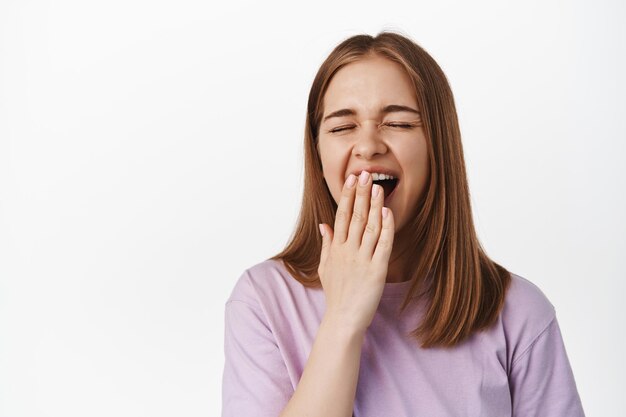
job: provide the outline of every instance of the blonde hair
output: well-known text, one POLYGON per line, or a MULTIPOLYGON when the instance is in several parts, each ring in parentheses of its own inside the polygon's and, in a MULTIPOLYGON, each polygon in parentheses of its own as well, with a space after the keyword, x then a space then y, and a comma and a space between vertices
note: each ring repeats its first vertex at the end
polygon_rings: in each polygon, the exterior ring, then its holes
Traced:
POLYGON ((430 166, 428 188, 418 203, 417 216, 406 225, 412 240, 407 253, 412 284, 401 306, 402 312, 415 297, 425 296, 428 304, 422 323, 410 333, 423 348, 440 346, 451 347, 461 342, 477 331, 488 328, 496 321, 504 302, 505 294, 511 280, 510 273, 487 256, 477 237, 473 222, 459 125, 452 92, 443 71, 430 55, 418 45, 403 35, 385 31, 374 37, 367 35, 352 36, 336 46, 318 70, 309 93, 304 140, 305 174, 301 209, 294 232, 285 248, 270 259, 281 260, 294 278, 307 287, 321 287, 317 272, 322 241, 318 228, 319 222, 333 225, 337 206, 323 178, 321 162, 317 148, 318 133, 323 113, 323 98, 332 76, 343 66, 372 54, 377 54, 402 65, 412 80, 422 116, 424 130, 427 138, 430 166))

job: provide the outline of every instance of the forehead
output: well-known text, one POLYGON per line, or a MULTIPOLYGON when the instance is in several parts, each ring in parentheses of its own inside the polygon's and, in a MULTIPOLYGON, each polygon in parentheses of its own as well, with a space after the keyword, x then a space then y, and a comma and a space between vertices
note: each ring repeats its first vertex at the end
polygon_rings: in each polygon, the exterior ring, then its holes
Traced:
POLYGON ((336 72, 330 82, 323 100, 323 108, 326 113, 345 107, 353 108, 358 111, 376 110, 388 104, 398 104, 417 107, 417 100, 411 79, 402 65, 383 57, 376 56, 361 59, 346 65, 336 72))

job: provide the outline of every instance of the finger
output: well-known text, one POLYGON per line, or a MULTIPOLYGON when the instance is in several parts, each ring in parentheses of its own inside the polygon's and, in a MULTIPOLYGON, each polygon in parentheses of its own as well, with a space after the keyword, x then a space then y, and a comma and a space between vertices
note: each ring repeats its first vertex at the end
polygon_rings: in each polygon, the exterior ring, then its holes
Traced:
POLYGON ((320 230, 321 235, 322 233, 322 247, 320 257, 320 262, 319 267, 323 268, 324 265, 328 256, 330 245, 332 241, 333 234, 331 229, 330 231, 325 223, 319 224, 320 230))
POLYGON ((368 221, 362 238, 360 251, 367 256, 367 259, 371 259, 375 248, 378 241, 382 226, 382 208, 384 204, 384 192, 383 187, 377 184, 373 184, 368 221))
POLYGON ((360 176, 358 185, 356 187, 356 197, 348 234, 348 241, 353 242, 357 247, 360 246, 365 226, 368 220, 369 210, 371 195, 371 186, 373 181, 369 172, 363 171, 360 176))
POLYGON ((348 234, 349 223, 352 215, 357 177, 351 173, 347 179, 342 190, 342 194, 338 206, 335 218, 334 229, 334 235, 333 240, 339 243, 342 243, 346 241, 348 234))
POLYGON ((394 227, 394 220, 392 211, 386 207, 383 207, 382 212, 382 229, 371 261, 381 265, 388 264, 392 249, 395 232, 394 227))

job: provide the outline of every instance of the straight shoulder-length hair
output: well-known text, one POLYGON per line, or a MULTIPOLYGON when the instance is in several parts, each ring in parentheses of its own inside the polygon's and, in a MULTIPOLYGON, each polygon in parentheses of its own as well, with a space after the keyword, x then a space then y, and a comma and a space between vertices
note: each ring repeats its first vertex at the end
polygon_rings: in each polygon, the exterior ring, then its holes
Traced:
POLYGON ((323 112, 323 98, 332 76, 343 66, 373 54, 381 56, 400 64, 411 78, 422 116, 424 130, 427 138, 430 167, 427 189, 419 200, 415 216, 406 226, 410 240, 409 250, 401 255, 407 257, 411 283, 401 307, 402 312, 415 298, 424 299, 427 307, 419 326, 410 333, 422 348, 455 346, 476 332, 488 328, 495 323, 503 306, 505 295, 511 281, 510 273, 487 256, 479 241, 474 227, 459 124, 451 88, 441 68, 423 48, 401 34, 383 31, 374 37, 367 35, 356 35, 345 40, 335 47, 318 70, 309 93, 304 140, 304 187, 300 212, 295 228, 285 248, 269 259, 281 260, 291 275, 305 287, 321 287, 318 271, 322 242, 318 227, 319 222, 334 225, 337 206, 323 177, 321 161, 317 147, 319 129, 323 112))

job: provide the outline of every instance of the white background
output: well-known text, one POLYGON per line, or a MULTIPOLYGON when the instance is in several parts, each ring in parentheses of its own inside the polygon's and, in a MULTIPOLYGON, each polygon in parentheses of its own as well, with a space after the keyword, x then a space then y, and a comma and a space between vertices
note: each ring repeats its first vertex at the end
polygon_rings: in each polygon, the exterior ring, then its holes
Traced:
POLYGON ((626 121, 626 5, 618 1, 486 1, 328 2, 290 3, 118 0, 105 2, 24 0, 0 2, 0 416, 218 416, 221 409, 224 303, 243 270, 277 253, 287 241, 298 215, 303 179, 302 143, 308 90, 319 65, 337 43, 354 34, 398 29, 422 46, 438 61, 451 83, 459 113, 475 220, 483 246, 495 261, 538 285, 554 304, 587 416, 623 416, 626 368, 625 305, 626 121))

